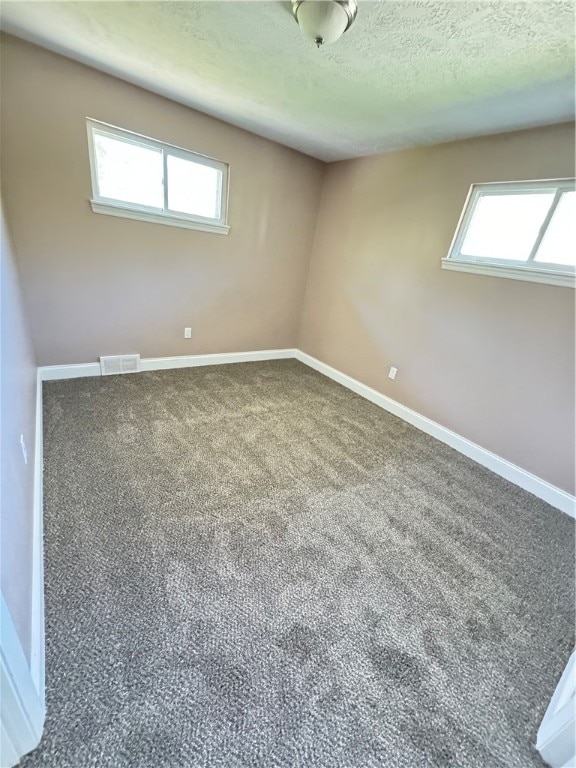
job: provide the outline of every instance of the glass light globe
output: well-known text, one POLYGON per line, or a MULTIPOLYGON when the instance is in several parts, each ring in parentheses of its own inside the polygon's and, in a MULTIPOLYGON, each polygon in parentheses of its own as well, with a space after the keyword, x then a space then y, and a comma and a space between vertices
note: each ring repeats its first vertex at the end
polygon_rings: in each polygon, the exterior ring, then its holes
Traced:
POLYGON ((306 0, 298 6, 295 14, 299 25, 305 35, 319 46, 325 43, 329 44, 338 40, 346 30, 349 25, 349 16, 341 5, 333 0, 306 0))

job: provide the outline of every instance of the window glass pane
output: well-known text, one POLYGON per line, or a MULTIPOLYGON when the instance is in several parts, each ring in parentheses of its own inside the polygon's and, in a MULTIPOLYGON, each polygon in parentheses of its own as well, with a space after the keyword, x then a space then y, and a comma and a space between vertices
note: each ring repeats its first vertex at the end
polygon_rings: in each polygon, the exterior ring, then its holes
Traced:
POLYGON ((568 265, 576 265, 576 191, 570 191, 562 194, 534 260, 535 262, 568 265))
POLYGON ((96 157, 99 190, 100 196, 116 200, 163 209, 163 167, 161 150, 151 147, 150 148, 113 138, 94 132, 94 145, 96 157))
POLYGON ((477 204, 461 248, 462 255, 477 258, 499 259, 523 261, 528 259, 542 224, 552 202, 556 189, 540 193, 518 194, 499 194, 482 195, 477 204))
POLYGON ((215 219, 220 219, 220 205, 222 174, 220 170, 168 154, 167 158, 168 178, 168 207, 170 210, 215 219))

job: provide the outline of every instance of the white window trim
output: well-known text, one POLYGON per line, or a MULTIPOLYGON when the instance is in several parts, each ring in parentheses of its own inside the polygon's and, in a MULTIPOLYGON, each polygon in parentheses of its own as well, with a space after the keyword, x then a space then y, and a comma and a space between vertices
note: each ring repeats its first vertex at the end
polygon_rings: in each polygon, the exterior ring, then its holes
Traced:
MULTIPOLYGON (((576 269, 568 266, 556 266, 540 264, 530 261, 476 259, 461 254, 461 247, 478 201, 483 192, 497 191, 501 194, 515 194, 519 192, 535 192, 552 187, 561 191, 574 189, 575 179, 553 179, 515 182, 503 182, 472 184, 470 188, 447 256, 441 260, 442 269, 533 282, 576 288, 576 269)), ((542 225, 533 249, 533 254, 540 243, 555 208, 554 203, 542 225)))
POLYGON ((86 118, 93 198, 89 201, 93 212, 125 218, 214 233, 227 235, 230 229, 227 220, 229 180, 229 166, 225 163, 206 156, 98 121, 91 118, 86 118), (222 174, 221 201, 220 219, 216 219, 192 215, 167 209, 167 188, 164 184, 164 209, 111 199, 100 195, 93 138, 93 130, 136 144, 162 151, 164 170, 164 176, 166 180, 166 168, 168 155, 179 157, 220 170, 222 174))

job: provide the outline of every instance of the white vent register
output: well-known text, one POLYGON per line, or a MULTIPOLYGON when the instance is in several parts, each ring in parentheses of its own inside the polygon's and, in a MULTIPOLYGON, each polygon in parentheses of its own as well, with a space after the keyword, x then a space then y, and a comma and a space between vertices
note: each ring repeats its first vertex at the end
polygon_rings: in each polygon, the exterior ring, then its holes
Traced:
POLYGON ((101 375, 107 375, 133 373, 141 370, 140 359, 140 354, 134 354, 130 355, 100 356, 101 375))

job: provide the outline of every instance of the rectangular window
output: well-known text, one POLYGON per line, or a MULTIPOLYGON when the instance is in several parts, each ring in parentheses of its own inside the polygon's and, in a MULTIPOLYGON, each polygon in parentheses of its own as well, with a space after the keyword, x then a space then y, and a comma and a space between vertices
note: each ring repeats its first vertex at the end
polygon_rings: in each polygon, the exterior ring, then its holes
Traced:
POLYGON ((442 268, 538 282, 576 287, 576 195, 574 179, 544 181, 508 182, 489 184, 472 184, 448 256, 442 260, 442 268))
POLYGON ((91 203, 94 212, 225 234, 229 231, 227 221, 228 164, 93 120, 87 120, 93 196, 91 203))

